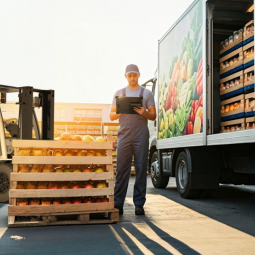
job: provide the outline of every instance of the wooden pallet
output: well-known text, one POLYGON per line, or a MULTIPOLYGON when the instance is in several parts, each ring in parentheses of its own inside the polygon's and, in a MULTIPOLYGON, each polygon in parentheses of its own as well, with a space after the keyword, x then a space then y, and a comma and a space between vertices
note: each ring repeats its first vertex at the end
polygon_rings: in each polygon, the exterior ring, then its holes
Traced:
POLYGON ((63 225, 89 224, 96 224, 113 223, 119 221, 119 210, 115 209, 110 210, 90 211, 82 212, 64 213, 46 214, 42 214, 34 216, 26 216, 24 217, 20 216, 16 216, 16 220, 15 223, 9 223, 8 227, 21 227, 40 226, 63 225))
MULTIPOLYGON (((8 226, 18 226, 21 224, 15 221, 15 217, 20 216, 30 216, 53 215, 66 213, 71 214, 88 214, 103 212, 114 212, 114 174, 112 162, 112 140, 111 135, 107 135, 107 142, 62 141, 14 140, 13 145, 15 151, 13 158, 13 172, 10 177, 10 204, 8 208, 8 226), (19 164, 45 164, 45 163, 55 165, 98 165, 105 165, 106 172, 94 172, 48 173, 22 173, 18 172, 19 164), (88 180, 96 181, 100 180, 108 182, 108 187, 104 188, 84 189, 86 188, 72 189, 17 189, 17 182, 37 182, 41 181, 48 182, 53 182, 90 181, 88 180), (106 156, 55 156, 17 156, 20 148, 49 148, 53 150, 61 148, 72 150, 87 149, 106 150, 106 156), (31 205, 21 206, 17 205, 17 199, 44 198, 56 198, 89 197, 92 196, 107 196, 110 202, 100 203, 62 204, 56 205, 51 204, 46 206, 40 205, 35 206, 31 205)), ((54 225, 59 225, 57 220, 54 225)), ((115 215, 114 221, 118 221, 115 215)), ((22 222, 22 227, 26 224, 22 222)), ((78 220, 75 224, 79 224, 78 220)), ((46 223, 38 223, 38 225, 46 223)))

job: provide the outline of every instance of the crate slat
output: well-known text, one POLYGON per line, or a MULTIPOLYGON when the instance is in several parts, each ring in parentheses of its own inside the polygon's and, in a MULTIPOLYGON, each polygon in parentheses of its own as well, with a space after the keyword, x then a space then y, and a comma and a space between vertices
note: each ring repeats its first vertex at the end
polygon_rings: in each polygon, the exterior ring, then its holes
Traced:
POLYGON ((222 101, 221 102, 221 106, 225 105, 238 101, 244 100, 244 95, 243 94, 238 96, 222 101))
POLYGON ((112 149, 112 141, 100 142, 93 141, 89 142, 81 141, 75 141, 61 140, 57 141, 47 140, 14 140, 13 139, 12 144, 14 148, 37 148, 44 149, 42 148, 61 149, 101 149, 112 149))
POLYGON ((72 204, 68 204, 52 205, 44 206, 40 205, 36 206, 29 205, 25 206, 9 206, 8 209, 8 214, 11 216, 32 216, 39 215, 37 216, 48 214, 48 215, 58 213, 65 213, 95 211, 101 211, 114 209, 114 203, 112 202, 109 202, 105 203, 92 203, 72 204))
POLYGON ((53 197, 51 198, 58 197, 71 197, 96 196, 100 196, 113 195, 114 193, 114 188, 110 187, 112 188, 95 188, 89 189, 85 188, 77 189, 10 189, 10 190, 9 194, 10 198, 46 198, 53 197))
POLYGON ((240 118, 242 119, 238 119, 229 121, 221 122, 221 126, 228 126, 240 124, 245 124, 245 118, 240 118))
POLYGON ((103 164, 112 164, 112 157, 110 156, 59 156, 13 156, 12 160, 13 164, 48 164, 65 165, 69 165, 76 164, 74 165, 90 164, 94 164, 98 165, 103 164))
POLYGON ((11 173, 10 179, 12 182, 23 181, 77 181, 96 180, 107 180, 114 179, 114 177, 113 172, 88 172, 86 173, 11 173))

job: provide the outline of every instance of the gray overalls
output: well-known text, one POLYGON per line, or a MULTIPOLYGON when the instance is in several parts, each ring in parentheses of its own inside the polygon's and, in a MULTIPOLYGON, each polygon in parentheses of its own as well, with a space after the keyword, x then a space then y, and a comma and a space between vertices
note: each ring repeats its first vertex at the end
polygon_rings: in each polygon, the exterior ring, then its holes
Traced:
MULTIPOLYGON (((117 165, 114 200, 115 206, 123 207, 123 206, 127 191, 131 168, 132 161, 132 157, 134 154, 134 161, 136 173, 136 179, 134 187, 133 199, 134 205, 144 205, 145 201, 147 178, 147 165, 148 153, 149 133, 147 125, 147 119, 139 114, 130 114, 126 117, 124 113, 120 118, 120 128, 118 132, 117 153, 117 165)), ((142 86, 139 96, 143 96, 144 89, 142 86)), ((126 87, 122 91, 122 96, 126 96, 126 87)))

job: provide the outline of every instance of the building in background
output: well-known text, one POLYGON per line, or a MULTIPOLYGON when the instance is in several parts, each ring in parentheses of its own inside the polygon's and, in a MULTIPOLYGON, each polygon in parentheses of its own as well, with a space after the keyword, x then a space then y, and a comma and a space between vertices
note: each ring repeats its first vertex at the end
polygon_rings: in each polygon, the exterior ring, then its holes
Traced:
MULTIPOLYGON (((97 104, 75 103, 55 103, 54 130, 54 134, 55 138, 59 136, 64 132, 68 132, 75 136, 75 134, 84 135, 88 134, 95 137, 98 136, 103 136, 109 133, 114 134, 112 135, 116 137, 119 126, 118 121, 110 122, 109 116, 110 104, 97 104)), ((14 103, 7 103, 5 104, 1 104, 1 108, 4 120, 13 118, 18 119, 18 114, 19 106, 14 103)), ((42 117, 41 109, 35 107, 35 111, 38 119, 39 125, 41 122, 41 115, 42 117)))

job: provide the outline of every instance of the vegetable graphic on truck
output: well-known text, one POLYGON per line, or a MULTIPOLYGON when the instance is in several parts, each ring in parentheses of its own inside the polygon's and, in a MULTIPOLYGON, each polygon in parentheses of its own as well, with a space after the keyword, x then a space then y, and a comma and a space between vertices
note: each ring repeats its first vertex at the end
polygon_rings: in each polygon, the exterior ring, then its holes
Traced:
POLYGON ((194 134, 202 132, 203 107, 202 103, 203 81, 202 36, 201 37, 202 17, 202 5, 201 2, 190 12, 190 14, 181 21, 182 25, 181 29, 176 28, 169 34, 168 34, 160 47, 159 68, 160 72, 159 83, 159 112, 158 119, 159 123, 158 130, 158 139, 164 139, 178 136, 194 134), (166 48, 165 44, 167 45, 171 41, 171 47, 166 48), (170 58, 170 67, 167 63, 170 58), (179 55, 174 55, 177 51, 179 55), (161 47, 165 48, 161 51, 161 47), (182 29, 184 27, 189 29, 182 29), (183 30, 185 31, 183 35, 183 30))

